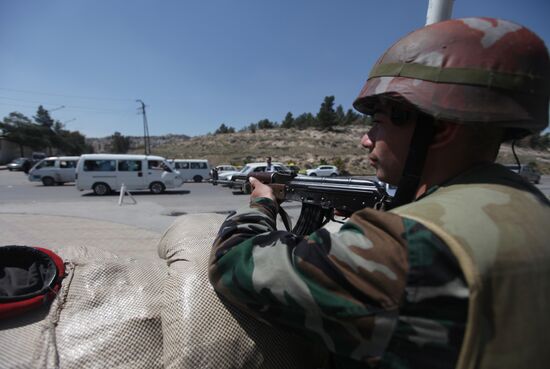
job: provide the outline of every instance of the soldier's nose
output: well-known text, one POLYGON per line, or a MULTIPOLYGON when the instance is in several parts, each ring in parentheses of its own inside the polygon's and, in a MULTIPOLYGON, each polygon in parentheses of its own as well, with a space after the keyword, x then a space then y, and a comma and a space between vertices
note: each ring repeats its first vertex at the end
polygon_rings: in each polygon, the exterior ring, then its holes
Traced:
POLYGON ((374 147, 374 143, 370 136, 369 137, 369 133, 368 133, 364 135, 361 140, 361 145, 366 148, 370 150, 374 147))

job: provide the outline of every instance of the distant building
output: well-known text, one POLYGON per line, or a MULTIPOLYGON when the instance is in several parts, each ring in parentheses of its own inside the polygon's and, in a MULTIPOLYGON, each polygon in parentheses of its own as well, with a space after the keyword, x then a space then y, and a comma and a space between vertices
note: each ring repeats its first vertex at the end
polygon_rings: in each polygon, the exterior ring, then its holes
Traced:
POLYGON ((92 146, 94 154, 95 153, 110 153, 112 149, 112 142, 111 137, 107 137, 105 138, 86 138, 85 140, 88 145, 92 146))

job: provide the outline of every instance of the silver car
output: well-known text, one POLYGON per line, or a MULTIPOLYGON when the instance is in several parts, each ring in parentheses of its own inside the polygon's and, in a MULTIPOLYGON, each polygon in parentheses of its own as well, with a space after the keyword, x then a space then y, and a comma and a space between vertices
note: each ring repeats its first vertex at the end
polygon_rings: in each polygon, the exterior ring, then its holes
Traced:
POLYGON ((336 166, 330 165, 321 165, 316 168, 307 170, 306 173, 309 176, 330 177, 334 177, 339 175, 340 174, 336 166))
POLYGON ((30 159, 25 157, 21 157, 16 159, 15 159, 10 163, 7 166, 8 170, 13 171, 27 171, 32 167, 32 163, 30 159))

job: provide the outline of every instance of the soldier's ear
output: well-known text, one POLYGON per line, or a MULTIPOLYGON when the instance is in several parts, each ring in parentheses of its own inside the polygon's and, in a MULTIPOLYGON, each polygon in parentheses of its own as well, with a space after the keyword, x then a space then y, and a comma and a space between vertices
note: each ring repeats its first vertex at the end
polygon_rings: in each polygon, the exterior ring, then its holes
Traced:
POLYGON ((448 145, 456 139, 458 134, 462 127, 458 124, 452 122, 444 121, 437 121, 435 124, 435 131, 433 139, 430 145, 430 149, 437 149, 448 145))

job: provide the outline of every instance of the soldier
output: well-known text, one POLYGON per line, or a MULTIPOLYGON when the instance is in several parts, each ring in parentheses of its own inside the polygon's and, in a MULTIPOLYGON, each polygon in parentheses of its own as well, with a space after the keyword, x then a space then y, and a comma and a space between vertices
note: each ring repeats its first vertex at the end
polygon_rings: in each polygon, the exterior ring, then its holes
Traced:
POLYGON ((425 368, 548 368, 550 352, 547 348, 550 298, 550 202, 540 191, 504 167, 494 163, 501 142, 538 132, 547 126, 550 79, 550 61, 544 41, 523 26, 503 20, 488 18, 464 18, 436 23, 411 33, 389 48, 377 62, 353 107, 373 117, 373 127, 361 141, 380 180, 399 186, 392 211, 384 212, 366 208, 353 214, 336 234, 321 229, 304 238, 275 228, 278 207, 270 188, 252 179, 253 189, 250 206, 225 219, 211 253, 210 279, 215 289, 234 304, 260 319, 298 333, 326 348, 331 354, 331 364, 344 367, 425 368))

